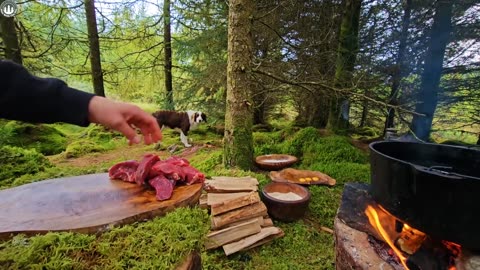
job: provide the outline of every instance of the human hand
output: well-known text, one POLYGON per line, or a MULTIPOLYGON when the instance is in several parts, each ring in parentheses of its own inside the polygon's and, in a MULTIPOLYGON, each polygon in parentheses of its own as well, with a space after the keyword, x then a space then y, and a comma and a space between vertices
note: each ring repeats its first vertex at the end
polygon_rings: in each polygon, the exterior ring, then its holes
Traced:
POLYGON ((122 133, 129 141, 129 145, 140 143, 140 139, 137 135, 135 129, 138 127, 143 135, 145 144, 150 144, 158 141, 162 139, 162 134, 156 119, 150 114, 144 111, 137 106, 131 104, 120 102, 116 102, 100 96, 95 96, 90 100, 89 107, 89 121, 92 123, 97 123, 116 130, 122 133))

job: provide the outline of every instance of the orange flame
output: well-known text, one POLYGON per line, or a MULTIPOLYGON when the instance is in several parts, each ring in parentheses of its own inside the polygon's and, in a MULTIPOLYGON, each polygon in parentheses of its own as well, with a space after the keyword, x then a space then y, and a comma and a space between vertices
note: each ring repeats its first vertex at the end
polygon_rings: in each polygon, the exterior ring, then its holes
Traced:
POLYGON ((406 258, 402 253, 394 244, 390 238, 381 224, 378 215, 376 211, 373 207, 369 205, 366 209, 365 212, 368 218, 370 223, 376 230, 384 239, 386 243, 390 246, 400 260, 401 264, 406 268, 404 269, 409 269, 406 264, 406 258))

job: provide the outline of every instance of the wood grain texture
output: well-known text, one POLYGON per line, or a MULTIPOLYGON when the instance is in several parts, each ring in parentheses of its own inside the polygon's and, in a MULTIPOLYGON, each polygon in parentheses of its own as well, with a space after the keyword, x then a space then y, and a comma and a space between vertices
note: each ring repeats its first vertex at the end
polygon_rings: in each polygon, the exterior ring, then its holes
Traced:
POLYGON ((208 206, 209 206, 229 200, 244 196, 249 194, 251 192, 236 192, 232 193, 208 193, 207 198, 207 202, 208 206))
MULTIPOLYGON (((282 235, 283 231, 279 228, 275 227, 265 227, 267 228, 262 228, 260 232, 256 234, 252 235, 251 235, 236 242, 234 242, 224 245, 223 248, 224 251, 227 256, 237 252, 246 248, 254 246, 257 242, 261 241, 261 240, 273 235, 282 235)), ((266 242, 261 242, 262 245, 266 242)))
POLYGON ((211 217, 211 226, 214 230, 223 228, 227 226, 228 224, 257 217, 267 215, 267 208, 263 202, 259 202, 249 205, 243 207, 226 213, 211 217))
POLYGON ((155 196, 155 191, 146 189, 137 185, 117 180, 110 180, 107 173, 102 173, 41 181, 5 190, 0 191, 0 239, 6 239, 17 233, 23 233, 29 235, 40 233, 46 233, 50 231, 71 231, 87 233, 94 233, 104 231, 111 226, 127 224, 164 215, 178 207, 189 206, 197 204, 202 190, 202 184, 175 187, 172 198, 164 201, 156 201, 155 196))
POLYGON ((210 232, 207 237, 205 244, 205 249, 211 249, 216 248, 234 241, 241 239, 250 235, 255 234, 261 231, 261 225, 258 219, 252 219, 232 227, 229 227, 221 230, 210 232))
POLYGON ((260 202, 260 198, 258 194, 258 192, 252 192, 244 196, 240 197, 239 197, 221 202, 216 204, 211 205, 211 214, 214 216, 220 214, 249 205, 255 203, 260 202))
POLYGON ((231 178, 223 177, 217 177, 216 179, 206 180, 204 188, 207 192, 212 193, 222 193, 245 192, 258 191, 258 182, 255 178, 245 177, 238 178, 230 177, 231 178))

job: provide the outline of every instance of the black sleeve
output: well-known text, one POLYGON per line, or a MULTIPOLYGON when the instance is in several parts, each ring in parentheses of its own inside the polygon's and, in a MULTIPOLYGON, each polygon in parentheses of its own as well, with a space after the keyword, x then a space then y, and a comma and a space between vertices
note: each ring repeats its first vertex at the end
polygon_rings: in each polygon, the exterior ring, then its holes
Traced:
POLYGON ((40 78, 31 74, 22 66, 13 62, 4 60, 0 60, 0 118, 36 123, 46 123, 63 122, 83 126, 89 125, 88 116, 88 105, 91 99, 94 95, 68 87, 66 83, 58 79, 50 78, 40 78))

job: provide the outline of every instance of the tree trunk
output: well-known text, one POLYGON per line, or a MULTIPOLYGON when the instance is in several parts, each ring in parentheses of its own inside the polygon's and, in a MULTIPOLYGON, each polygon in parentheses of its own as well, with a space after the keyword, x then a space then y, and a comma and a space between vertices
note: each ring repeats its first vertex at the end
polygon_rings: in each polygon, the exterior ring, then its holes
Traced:
POLYGON ((480 133, 478 136, 478 141, 477 139, 476 145, 480 145, 480 133))
POLYGON ((364 127, 366 124, 368 112, 368 106, 369 104, 367 100, 364 100, 363 103, 362 110, 362 114, 360 122, 359 127, 364 127))
POLYGON ((419 92, 415 111, 424 116, 414 115, 411 126, 411 130, 419 140, 427 141, 429 137, 432 125, 433 118, 437 104, 438 98, 438 91, 446 46, 448 44, 452 27, 451 21, 453 0, 438 0, 436 6, 432 28, 430 34, 429 46, 427 50, 423 73, 421 79, 421 84, 419 92))
POLYGON ((85 7, 87 27, 88 32, 89 46, 91 69, 94 90, 95 94, 101 96, 105 96, 104 88, 103 75, 101 64, 100 48, 95 9, 95 5, 94 0, 85 0, 85 7))
POLYGON ((164 0, 163 10, 164 24, 164 50, 165 54, 164 59, 164 68, 165 82, 166 98, 165 105, 166 109, 170 110, 174 110, 173 92, 172 79, 172 58, 171 35, 171 19, 170 4, 170 0, 164 0))
MULTIPOLYGON (((396 63, 397 67, 393 75, 392 80, 391 92, 389 97, 388 104, 392 105, 399 104, 397 102, 400 83, 401 80, 405 74, 405 63, 404 59, 407 46, 408 31, 410 24, 410 19, 412 0, 406 0, 405 2, 404 15, 402 21, 402 28, 399 43, 399 48, 397 56, 396 63)), ((387 118, 386 118, 384 131, 383 136, 385 136, 386 130, 395 126, 394 120, 395 114, 395 108, 388 108, 387 118)))
MULTIPOLYGON (((5 50, 5 57, 19 64, 22 64, 22 60, 21 49, 19 43, 16 29, 15 24, 14 17, 6 17, 0 14, 0 34, 4 44, 5 50)), ((5 0, 0 0, 1 5, 5 0)))
MULTIPOLYGON (((335 78, 334 79, 334 84, 336 87, 343 88, 351 84, 358 47, 358 41, 359 21, 361 5, 361 0, 345 0, 345 12, 342 19, 341 27, 339 37, 339 43, 337 53, 335 78)), ((327 128, 334 130, 344 130, 348 128, 349 122, 349 110, 350 106, 348 98, 346 94, 335 93, 331 99, 328 123, 327 128)))
POLYGON ((251 169, 253 160, 253 146, 252 131, 253 113, 250 71, 251 73, 252 49, 252 38, 251 33, 253 12, 255 7, 255 2, 252 0, 229 0, 228 45, 227 85, 227 89, 224 142, 224 163, 225 167, 231 167, 235 166, 245 170, 251 169))

